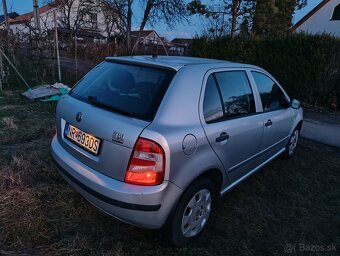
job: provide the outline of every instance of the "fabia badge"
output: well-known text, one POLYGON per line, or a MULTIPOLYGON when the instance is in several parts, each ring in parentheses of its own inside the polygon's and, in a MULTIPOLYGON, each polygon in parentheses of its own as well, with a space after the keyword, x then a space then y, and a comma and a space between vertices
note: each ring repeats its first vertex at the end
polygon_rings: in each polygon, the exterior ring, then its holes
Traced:
POLYGON ((123 144, 124 142, 124 134, 120 132, 114 131, 112 137, 112 141, 117 142, 123 144))
POLYGON ((81 121, 83 117, 82 113, 80 112, 79 111, 76 115, 76 120, 77 122, 81 122, 81 121))

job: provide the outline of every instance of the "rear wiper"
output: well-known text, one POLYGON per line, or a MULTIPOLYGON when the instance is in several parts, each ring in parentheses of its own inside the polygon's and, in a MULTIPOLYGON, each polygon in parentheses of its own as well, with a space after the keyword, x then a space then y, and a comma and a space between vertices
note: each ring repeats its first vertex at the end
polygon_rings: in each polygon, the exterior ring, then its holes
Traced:
POLYGON ((95 96, 91 96, 91 95, 87 97, 88 101, 93 105, 94 105, 105 108, 112 111, 123 114, 129 116, 134 117, 138 114, 131 112, 125 111, 121 109, 117 108, 105 103, 98 101, 95 96))

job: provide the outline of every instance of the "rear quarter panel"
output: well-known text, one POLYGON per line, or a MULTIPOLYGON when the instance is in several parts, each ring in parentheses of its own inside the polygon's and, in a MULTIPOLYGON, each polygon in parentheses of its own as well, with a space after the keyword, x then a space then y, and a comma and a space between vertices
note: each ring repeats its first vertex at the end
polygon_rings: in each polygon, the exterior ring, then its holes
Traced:
POLYGON ((166 170, 165 179, 175 184, 182 189, 186 189, 199 175, 208 170, 213 169, 219 170, 223 178, 223 181, 227 182, 227 176, 220 161, 212 149, 207 139, 200 122, 199 113, 199 102, 203 78, 207 68, 202 65, 192 65, 181 68, 174 78, 166 93, 153 122, 142 132, 141 137, 149 138, 158 142, 164 149, 166 156, 166 170), (196 139, 196 144, 193 149, 194 153, 190 155, 185 154, 183 150, 183 140, 187 134, 192 134, 196 139))

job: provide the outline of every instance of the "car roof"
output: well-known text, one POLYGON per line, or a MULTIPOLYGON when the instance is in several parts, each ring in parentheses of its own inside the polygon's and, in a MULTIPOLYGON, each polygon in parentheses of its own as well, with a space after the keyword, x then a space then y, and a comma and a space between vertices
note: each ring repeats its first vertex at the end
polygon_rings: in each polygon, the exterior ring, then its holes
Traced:
POLYGON ((161 67, 178 71, 182 67, 190 65, 213 65, 215 64, 217 68, 222 66, 225 67, 241 68, 249 67, 258 68, 258 67, 251 65, 239 63, 228 61, 213 59, 192 57, 174 56, 126 56, 122 57, 107 57, 106 60, 112 62, 136 64, 141 64, 149 66, 161 67))

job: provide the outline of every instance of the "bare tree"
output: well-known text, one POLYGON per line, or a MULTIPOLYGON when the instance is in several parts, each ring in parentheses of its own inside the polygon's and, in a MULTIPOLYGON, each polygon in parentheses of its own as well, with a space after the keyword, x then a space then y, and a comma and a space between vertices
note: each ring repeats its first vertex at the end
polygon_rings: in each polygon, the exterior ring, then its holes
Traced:
POLYGON ((191 14, 199 14, 209 19, 211 23, 216 25, 209 28, 208 32, 214 33, 215 37, 221 36, 222 35, 229 34, 233 37, 239 29, 240 21, 246 20, 248 21, 252 16, 254 12, 256 1, 254 0, 224 0, 216 4, 212 1, 212 2, 209 6, 204 4, 199 0, 194 0, 188 4, 188 9, 191 14))
POLYGON ((116 30, 121 31, 125 31, 124 25, 122 24, 122 20, 125 20, 119 17, 119 12, 117 12, 115 8, 118 8, 104 0, 99 0, 98 5, 102 12, 103 16, 103 21, 108 38, 114 32, 116 32, 116 30))
POLYGON ((121 33, 126 35, 127 46, 127 50, 129 54, 132 47, 131 46, 131 40, 132 18, 133 14, 132 10, 133 0, 101 0, 110 6, 113 13, 117 18, 118 19, 116 24, 118 29, 121 33))
POLYGON ((133 0, 104 0, 113 7, 113 11, 116 12, 117 16, 120 20, 119 24, 121 25, 124 30, 126 34, 127 42, 127 50, 130 55, 132 49, 131 40, 131 36, 132 20, 134 13, 136 16, 137 23, 139 26, 139 32, 136 41, 137 44, 140 39, 142 32, 147 24, 153 25, 157 23, 162 21, 170 27, 171 27, 178 22, 186 19, 186 13, 187 15, 186 6, 184 0, 140 0, 140 5, 142 9, 142 15, 138 17, 136 14, 141 12, 135 11, 135 8, 139 8, 133 0))
POLYGON ((59 0, 59 4, 58 6, 60 15, 59 20, 60 25, 64 28, 68 29, 70 31, 71 37, 76 34, 79 29, 88 25, 91 21, 91 15, 96 15, 98 6, 94 2, 90 0, 59 0))
POLYGON ((144 11, 142 20, 140 24, 139 33, 138 32, 137 42, 140 40, 141 33, 144 29, 147 22, 152 25, 162 20, 169 26, 171 27, 179 21, 183 20, 186 15, 186 6, 184 0, 141 0, 144 8, 143 9, 144 11))

